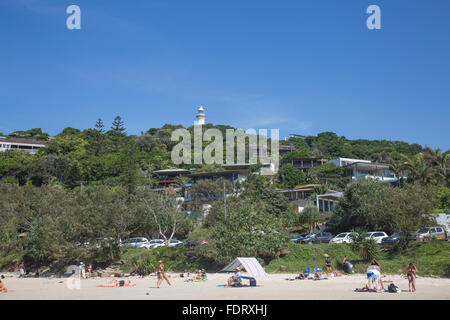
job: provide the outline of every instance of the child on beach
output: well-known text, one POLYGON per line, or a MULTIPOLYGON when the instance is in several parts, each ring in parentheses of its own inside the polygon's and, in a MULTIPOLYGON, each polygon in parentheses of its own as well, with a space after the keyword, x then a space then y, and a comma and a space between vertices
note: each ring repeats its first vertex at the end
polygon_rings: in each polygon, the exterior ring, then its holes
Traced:
POLYGON ((418 271, 417 267, 411 262, 407 267, 406 270, 408 280, 409 284, 409 291, 411 292, 415 292, 416 290, 415 284, 416 274, 418 271), (412 291, 411 289, 412 287, 412 291))

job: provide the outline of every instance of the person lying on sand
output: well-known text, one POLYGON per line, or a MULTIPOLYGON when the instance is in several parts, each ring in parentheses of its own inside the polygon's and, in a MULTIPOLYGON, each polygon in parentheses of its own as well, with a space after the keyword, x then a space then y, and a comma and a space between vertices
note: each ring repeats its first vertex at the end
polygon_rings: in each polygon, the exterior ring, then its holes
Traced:
POLYGON ((203 270, 199 270, 196 275, 195 274, 192 278, 192 280, 203 280, 202 271, 203 270))
POLYGON ((296 277, 294 278, 297 280, 302 280, 306 278, 305 274, 301 273, 298 273, 300 274, 296 277))
POLYGON ((130 280, 122 280, 118 281, 115 279, 112 280, 112 281, 106 284, 99 285, 96 287, 132 287, 136 285, 132 284, 131 284, 130 280))
POLYGON ((241 285, 241 280, 242 282, 240 269, 238 266, 236 269, 236 273, 231 277, 228 280, 227 284, 227 288, 229 288, 232 283, 239 283, 237 284, 241 285))

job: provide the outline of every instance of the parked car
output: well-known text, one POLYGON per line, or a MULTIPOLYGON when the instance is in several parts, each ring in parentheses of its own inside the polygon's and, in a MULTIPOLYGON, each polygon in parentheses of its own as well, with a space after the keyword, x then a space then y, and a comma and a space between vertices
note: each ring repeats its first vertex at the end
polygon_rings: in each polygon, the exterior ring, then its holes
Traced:
POLYGON ((167 245, 166 244, 165 240, 161 239, 152 239, 149 243, 149 249, 152 249, 160 247, 167 245))
POLYGON ((349 232, 344 232, 346 233, 341 233, 337 235, 328 242, 331 244, 350 243, 353 242, 353 234, 349 232))
POLYGON ((299 235, 293 235, 290 237, 290 241, 295 243, 299 243, 301 239, 302 241, 304 238, 303 236, 299 235))
POLYGON ((125 240, 121 241, 121 247, 126 248, 139 248, 150 249, 150 242, 147 238, 141 237, 137 237, 135 238, 123 239, 125 240))
POLYGON ((302 244, 311 244, 328 243, 333 237, 333 235, 331 233, 327 232, 316 232, 314 233, 308 234, 304 239, 299 242, 302 244))
POLYGON ((384 232, 380 231, 377 231, 373 232, 368 232, 365 234, 365 238, 367 239, 371 239, 375 240, 376 243, 381 244, 383 238, 387 238, 389 236, 384 232))
MULTIPOLYGON (((403 232, 399 232, 392 235, 382 239, 381 243, 382 247, 389 247, 399 242, 400 240, 400 239, 404 233, 403 232)), ((415 234, 413 233, 411 233, 407 235, 410 241, 411 240, 415 240, 415 234)))
POLYGON ((445 240, 447 239, 447 235, 445 229, 442 227, 433 227, 429 228, 423 228, 419 229, 416 233, 416 240, 419 241, 441 240, 445 240))
POLYGON ((173 239, 167 244, 169 248, 170 247, 175 247, 182 246, 183 244, 183 242, 175 239, 173 239))

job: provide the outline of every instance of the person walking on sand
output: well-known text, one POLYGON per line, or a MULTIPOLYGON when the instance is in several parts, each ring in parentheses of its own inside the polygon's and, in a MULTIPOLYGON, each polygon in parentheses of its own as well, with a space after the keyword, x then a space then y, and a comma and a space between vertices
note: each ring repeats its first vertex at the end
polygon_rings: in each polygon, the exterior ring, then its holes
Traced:
POLYGON ((416 290, 415 284, 416 274, 418 271, 417 267, 411 262, 407 267, 406 270, 408 280, 409 284, 409 292, 415 292, 416 290))
POLYGON ((157 288, 160 288, 161 284, 162 284, 163 280, 167 280, 166 281, 171 287, 171 283, 170 283, 168 278, 165 272, 164 267, 162 260, 159 260, 157 270, 157 275, 158 279, 157 284, 157 288))
POLYGON ((92 266, 93 265, 89 264, 88 269, 88 277, 91 278, 92 276, 92 266))

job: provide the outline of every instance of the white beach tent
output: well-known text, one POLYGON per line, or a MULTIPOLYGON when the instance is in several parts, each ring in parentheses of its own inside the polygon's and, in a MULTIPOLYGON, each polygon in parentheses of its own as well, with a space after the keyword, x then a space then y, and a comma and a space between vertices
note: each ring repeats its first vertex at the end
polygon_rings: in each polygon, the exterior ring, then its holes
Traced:
POLYGON ((250 276, 255 278, 258 277, 267 277, 266 273, 256 258, 250 257, 251 258, 239 257, 232 262, 220 271, 225 272, 233 272, 238 267, 245 270, 250 276))

